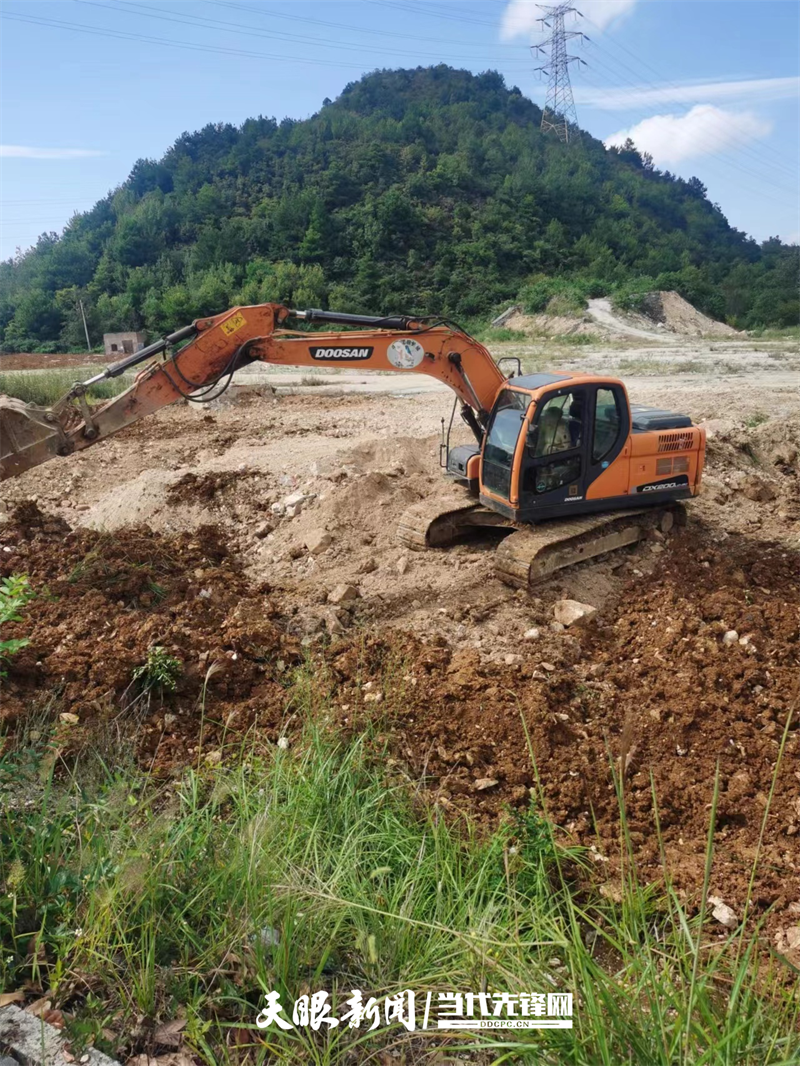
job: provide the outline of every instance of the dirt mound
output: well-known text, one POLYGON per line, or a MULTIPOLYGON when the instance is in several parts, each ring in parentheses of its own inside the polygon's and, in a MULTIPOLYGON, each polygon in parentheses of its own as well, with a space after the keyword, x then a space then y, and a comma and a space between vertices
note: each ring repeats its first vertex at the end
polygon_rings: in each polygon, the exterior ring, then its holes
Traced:
MULTIPOLYGON (((487 584, 485 565, 468 548, 437 578, 426 556, 410 592, 382 577, 384 598, 357 600, 358 627, 313 643, 320 685, 330 702, 333 727, 346 733, 374 720, 398 762, 423 778, 432 801, 493 825, 511 807, 527 807, 538 772, 550 814, 572 840, 592 849, 603 877, 618 877, 619 824, 611 765, 623 770, 633 856, 643 878, 657 878, 661 870, 650 784, 655 788, 666 856, 677 886, 693 898, 701 887, 707 822, 716 763, 721 771, 713 887, 735 911, 742 904, 787 715, 796 698, 799 657, 800 557, 779 545, 730 536, 721 548, 694 523, 674 534, 651 577, 625 563, 629 581, 590 627, 545 633, 553 605, 540 598, 524 606, 514 594, 487 584), (446 604, 426 628, 389 631, 385 620, 428 586, 427 615, 440 587, 446 604), (527 614, 544 632, 536 642, 520 641, 520 620, 527 614), (517 652, 498 658, 491 653, 511 641, 517 652)), ((196 761, 202 729, 204 754, 238 742, 250 729, 267 742, 296 727, 287 704, 286 669, 301 659, 302 606, 321 599, 300 579, 281 591, 251 581, 230 553, 226 535, 213 526, 168 538, 143 528, 112 534, 75 529, 26 502, 0 530, 0 574, 27 573, 38 594, 22 622, 8 627, 7 637, 28 636, 32 642, 9 662, 2 714, 4 729, 12 735, 43 717, 57 720, 56 747, 65 754, 86 744, 101 745, 104 732, 125 733, 141 762, 161 773, 196 761), (154 645, 161 645, 184 666, 177 691, 165 700, 140 698, 131 676, 154 645), (207 677, 207 711, 200 704, 207 677)), ((800 717, 792 725, 766 831, 756 895, 759 908, 780 911, 800 897, 796 841, 800 836, 800 717)), ((369 470, 347 490, 374 554, 381 514, 374 497, 399 480, 369 470), (363 482, 372 510, 357 503, 363 482)), ((332 559, 330 577, 340 580, 352 563, 332 559)), ((562 580, 579 593, 581 571, 562 580)))
MULTIPOLYGON (((596 850, 600 866, 612 879, 618 875, 619 817, 611 766, 626 767, 625 790, 631 840, 638 871, 646 878, 658 878, 660 861, 651 791, 652 776, 666 855, 677 887, 694 897, 701 886, 706 833, 716 764, 720 765, 720 791, 713 884, 735 910, 742 906, 784 726, 798 689, 800 573, 798 558, 777 547, 740 539, 723 550, 699 548, 695 537, 684 534, 660 577, 649 585, 631 582, 618 608, 597 628, 562 637, 558 661, 544 662, 539 652, 523 646, 524 662, 514 666, 485 663, 474 649, 455 652, 442 641, 423 645, 409 637, 403 646, 374 638, 365 649, 346 648, 332 658, 341 721, 357 729, 360 714, 382 716, 396 756, 424 776, 431 792, 446 809, 461 809, 492 822, 509 806, 526 806, 537 776, 528 753, 526 727, 550 814, 573 840, 596 850), (735 627, 739 636, 730 644, 722 636, 735 627)), ((800 867, 796 843, 800 830, 800 717, 793 721, 768 824, 756 896, 761 908, 800 899, 800 867)))
POLYGON ((642 312, 650 320, 673 332, 691 336, 735 336, 739 333, 727 324, 716 321, 696 310, 693 306, 674 291, 661 291, 647 294, 642 302, 642 312))
POLYGON ((717 520, 724 515, 726 532, 758 530, 767 535, 785 540, 793 548, 800 543, 800 479, 797 460, 800 449, 800 419, 796 416, 752 426, 729 419, 715 419, 707 422, 707 454, 702 494, 695 505, 696 510, 710 519, 717 508, 717 520))
POLYGON ((209 701, 214 703, 214 720, 206 726, 206 744, 213 746, 224 728, 229 739, 256 724, 266 739, 275 739, 284 713, 285 695, 280 679, 287 663, 298 661, 299 644, 289 636, 267 589, 250 586, 229 553, 223 534, 213 526, 169 538, 143 528, 111 534, 85 529, 70 530, 64 522, 41 513, 34 503, 19 505, 0 531, 0 576, 26 572, 37 597, 26 610, 24 621, 7 626, 7 637, 29 637, 31 642, 8 663, 0 722, 12 733, 30 717, 69 713, 79 718, 60 729, 59 744, 65 751, 98 741, 105 727, 132 731, 131 741, 140 759, 157 769, 186 764, 200 728, 199 702, 208 665, 217 664, 208 682, 209 701), (158 644, 180 660, 183 670, 177 693, 165 706, 160 699, 136 700, 139 690, 132 683, 132 670, 146 661, 148 649, 158 644))
POLYGON ((768 463, 782 472, 797 478, 800 471, 800 417, 765 421, 752 429, 752 437, 755 450, 763 462, 768 463))
POLYGON ((530 315, 520 312, 516 312, 506 320, 503 328, 519 331, 530 336, 558 336, 578 334, 591 334, 597 332, 596 326, 583 316, 578 317, 565 315, 551 314, 542 314, 530 315))

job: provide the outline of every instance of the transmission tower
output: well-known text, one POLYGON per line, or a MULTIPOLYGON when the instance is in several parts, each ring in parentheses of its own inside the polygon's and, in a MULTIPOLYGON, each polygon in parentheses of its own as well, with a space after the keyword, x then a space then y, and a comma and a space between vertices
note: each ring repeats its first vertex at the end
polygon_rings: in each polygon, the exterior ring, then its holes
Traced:
POLYGON ((571 13, 583 17, 578 10, 567 3, 555 5, 536 4, 545 13, 538 21, 551 32, 549 37, 533 47, 536 52, 546 54, 546 49, 550 47, 550 63, 536 69, 548 76, 548 87, 541 125, 543 131, 554 131, 565 144, 579 137, 576 111, 570 79, 569 67, 574 61, 586 65, 580 57, 567 55, 567 41, 576 38, 588 41, 588 37, 579 30, 565 30, 565 17, 571 13))

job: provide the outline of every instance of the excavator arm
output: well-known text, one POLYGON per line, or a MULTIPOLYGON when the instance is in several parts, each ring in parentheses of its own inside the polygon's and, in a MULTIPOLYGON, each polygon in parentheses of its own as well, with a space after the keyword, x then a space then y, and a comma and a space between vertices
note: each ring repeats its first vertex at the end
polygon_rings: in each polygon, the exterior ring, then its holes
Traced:
POLYGON ((233 308, 217 316, 201 319, 117 363, 84 382, 79 383, 51 408, 42 408, 9 398, 0 398, 0 480, 16 475, 57 455, 67 455, 106 438, 130 424, 182 398, 197 403, 207 402, 224 392, 237 368, 256 361, 278 366, 325 366, 426 374, 446 383, 462 401, 462 415, 479 441, 498 390, 506 379, 486 349, 458 327, 440 320, 401 316, 375 317, 314 310, 296 312, 276 303, 233 308), (150 359, 130 387, 105 405, 92 410, 86 399, 94 383, 117 376, 150 359), (291 328, 293 322, 350 327, 332 332, 309 332, 291 328), (170 350, 183 341, 188 342, 178 350, 170 350))

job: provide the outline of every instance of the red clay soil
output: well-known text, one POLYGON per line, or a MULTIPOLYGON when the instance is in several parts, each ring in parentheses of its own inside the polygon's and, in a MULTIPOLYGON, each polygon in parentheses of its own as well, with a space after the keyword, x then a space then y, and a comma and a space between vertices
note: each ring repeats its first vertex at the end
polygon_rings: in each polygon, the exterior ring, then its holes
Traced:
POLYGON ((481 665, 477 654, 408 643, 401 671, 398 646, 376 637, 363 653, 351 647, 332 659, 349 719, 358 703, 352 679, 359 659, 363 677, 372 663, 377 688, 387 674, 386 703, 393 748, 444 805, 493 822, 509 807, 527 805, 535 777, 522 720, 526 723, 549 814, 576 843, 595 848, 598 863, 613 878, 619 868, 620 822, 612 771, 626 762, 625 801, 637 870, 644 880, 659 877, 660 862, 651 789, 651 773, 664 847, 675 886, 693 895, 702 884, 705 845, 717 762, 720 781, 712 888, 735 910, 742 907, 787 715, 794 712, 771 806, 756 889, 758 910, 800 900, 800 711, 798 707, 800 583, 799 558, 780 547, 731 537, 723 547, 703 549, 682 533, 659 576, 642 585, 631 581, 614 616, 567 642, 560 662, 542 663, 527 648, 523 666, 481 665), (722 634, 735 628, 748 644, 725 645, 722 634))
POLYGON ((0 353, 0 373, 14 371, 37 369, 62 369, 97 365, 106 366, 122 357, 121 354, 113 358, 101 353, 54 353, 50 354, 34 353, 0 353))
POLYGON ((25 621, 7 627, 4 637, 27 636, 31 642, 8 663, 0 723, 11 735, 31 717, 77 714, 79 722, 58 725, 58 742, 64 754, 95 741, 105 725, 113 722, 115 732, 130 730, 140 762, 161 772, 191 763, 200 728, 199 699, 208 666, 217 664, 208 682, 208 704, 214 708, 204 729, 204 748, 212 748, 223 730, 232 742, 258 720, 264 741, 277 740, 286 701, 282 678, 287 666, 299 660, 300 646, 275 620, 276 610, 265 591, 250 588, 234 563, 218 529, 211 527, 165 539, 143 528, 110 534, 81 529, 72 531, 62 520, 43 515, 33 503, 21 504, 0 534, 0 576, 25 572, 38 596, 25 611, 25 621), (181 661, 185 668, 175 696, 135 700, 139 690, 131 684, 132 670, 144 663, 151 646, 160 645, 181 661))
MULTIPOLYGON (((798 556, 779 546, 738 537, 703 546, 687 531, 679 532, 654 576, 635 578, 599 622, 562 636, 559 652, 543 663, 534 643, 521 645, 522 664, 482 663, 479 654, 393 632, 367 630, 320 649, 319 676, 330 696, 332 725, 346 734, 373 719, 396 759, 424 781, 432 799, 454 814, 462 810, 491 826, 511 808, 528 806, 535 778, 522 720, 527 726, 549 814, 574 842, 594 849, 599 872, 613 881, 618 872, 619 818, 610 763, 626 765, 625 798, 636 866, 642 880, 659 878, 660 864, 651 792, 651 774, 667 858, 676 886, 695 898, 700 887, 715 769, 719 764, 720 784, 712 890, 740 914, 787 716, 795 708, 764 839, 755 899, 759 912, 773 905, 778 915, 800 898, 800 716, 796 704, 800 660, 798 556), (733 628, 749 642, 725 644, 722 635, 733 628)), ((76 714, 79 722, 57 724, 57 740, 64 754, 128 724, 140 763, 164 773, 195 761, 200 727, 200 695, 208 666, 218 664, 209 680, 203 751, 239 741, 248 730, 267 743, 300 727, 287 704, 286 669, 301 660, 301 649, 276 593, 247 584, 219 531, 211 527, 167 538, 142 529, 106 534, 68 527, 27 502, 0 529, 0 575, 26 572, 39 595, 26 611, 26 621, 8 627, 5 637, 28 636, 32 643, 9 662, 0 722, 9 737, 43 715, 76 714), (131 674, 157 643, 185 664, 175 696, 134 701, 131 674)))

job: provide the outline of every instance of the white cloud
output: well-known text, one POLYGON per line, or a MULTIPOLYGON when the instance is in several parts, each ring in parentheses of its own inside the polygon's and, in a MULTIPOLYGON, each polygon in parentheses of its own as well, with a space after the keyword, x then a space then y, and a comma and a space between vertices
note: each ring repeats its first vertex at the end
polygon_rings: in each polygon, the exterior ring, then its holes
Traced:
POLYGON ((50 159, 64 160, 69 159, 102 156, 105 152, 87 149, 71 148, 41 148, 29 146, 2 144, 0 148, 0 157, 5 158, 50 159))
POLYGON ((689 103, 700 98, 711 100, 758 97, 761 101, 797 98, 800 94, 800 77, 782 77, 777 78, 715 82, 704 82, 682 85, 670 85, 651 87, 633 87, 629 89, 594 89, 577 86, 575 90, 576 102, 607 110, 624 110, 632 108, 678 102, 689 103))
POLYGON ((772 130, 772 123, 759 117, 750 111, 732 111, 722 109, 708 103, 694 107, 683 115, 666 114, 655 116, 614 134, 605 140, 606 147, 622 144, 627 138, 631 138, 639 150, 650 153, 658 166, 670 166, 692 157, 717 153, 765 137, 772 130))
MULTIPOLYGON (((544 13, 535 0, 509 0, 501 18, 500 36, 502 40, 507 41, 522 36, 528 37, 541 31, 540 19, 544 13)), ((577 7, 594 28, 602 31, 613 22, 633 9, 638 0, 583 0, 577 7)))

